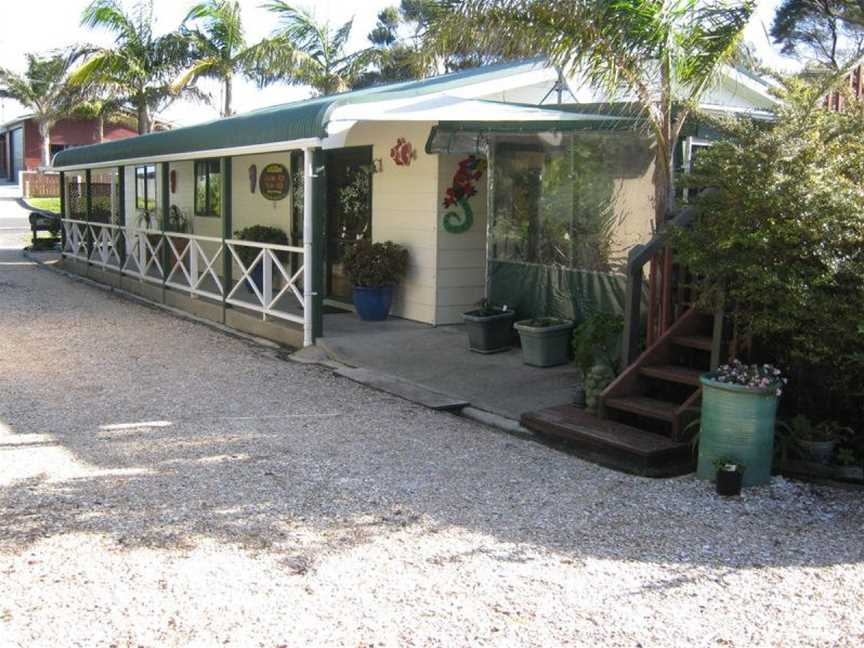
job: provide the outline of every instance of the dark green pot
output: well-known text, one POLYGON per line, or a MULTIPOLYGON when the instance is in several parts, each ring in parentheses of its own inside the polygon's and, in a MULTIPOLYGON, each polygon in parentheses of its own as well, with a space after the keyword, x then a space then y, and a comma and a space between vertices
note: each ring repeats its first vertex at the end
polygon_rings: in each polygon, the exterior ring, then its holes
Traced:
POLYGON ((699 479, 714 480, 716 474, 715 461, 727 459, 745 467, 742 484, 746 487, 769 483, 771 474, 776 415, 778 401, 776 386, 768 389, 758 390, 718 382, 707 375, 700 378, 703 389, 702 397, 697 474, 699 479))

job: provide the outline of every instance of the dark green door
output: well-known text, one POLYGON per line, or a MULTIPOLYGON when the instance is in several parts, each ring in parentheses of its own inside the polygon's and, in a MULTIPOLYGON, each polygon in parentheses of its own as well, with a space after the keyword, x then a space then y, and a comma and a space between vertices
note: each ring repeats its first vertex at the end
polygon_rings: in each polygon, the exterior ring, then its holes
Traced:
POLYGON ((352 287, 343 270, 342 261, 346 248, 358 240, 372 238, 372 147, 353 147, 328 151, 326 175, 327 179, 327 203, 326 286, 328 298, 348 302, 352 300, 352 287))

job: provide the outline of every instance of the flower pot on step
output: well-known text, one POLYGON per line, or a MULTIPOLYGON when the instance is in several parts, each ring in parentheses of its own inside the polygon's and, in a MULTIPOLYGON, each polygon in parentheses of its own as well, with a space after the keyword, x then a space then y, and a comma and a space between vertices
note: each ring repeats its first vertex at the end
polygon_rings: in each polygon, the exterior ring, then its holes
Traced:
POLYGON ((517 322, 514 326, 520 336, 524 363, 532 366, 545 367, 560 365, 569 362, 569 356, 572 334, 574 325, 572 321, 553 318, 542 318, 517 322))

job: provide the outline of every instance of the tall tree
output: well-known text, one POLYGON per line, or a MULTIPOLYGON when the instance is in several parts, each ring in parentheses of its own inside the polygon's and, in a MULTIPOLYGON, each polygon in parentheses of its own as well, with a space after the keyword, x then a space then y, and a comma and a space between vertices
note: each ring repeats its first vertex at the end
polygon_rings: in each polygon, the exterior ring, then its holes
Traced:
POLYGON ((374 69, 367 71, 354 83, 353 87, 364 87, 377 84, 422 78, 427 73, 426 62, 422 56, 422 51, 412 37, 405 38, 399 33, 405 22, 398 7, 388 7, 379 12, 375 27, 366 37, 378 54, 374 69))
POLYGON ((0 68, 0 97, 15 99, 33 113, 42 140, 41 163, 44 168, 50 166, 50 131, 59 120, 69 116, 74 112, 82 97, 79 89, 69 82, 69 74, 83 54, 82 50, 73 48, 61 53, 44 56, 26 54, 27 67, 23 74, 17 74, 5 68, 0 68))
POLYGON ((347 47, 353 25, 353 19, 335 27, 326 22, 318 21, 309 10, 292 6, 281 0, 272 0, 263 6, 275 15, 279 23, 272 37, 266 44, 268 65, 262 69, 262 79, 268 82, 286 79, 292 84, 311 86, 318 94, 326 95, 349 90, 378 55, 373 47, 349 53, 347 47))
POLYGON ((157 36, 154 32, 153 0, 138 0, 128 12, 119 0, 95 0, 83 11, 81 24, 92 29, 104 29, 116 35, 113 47, 99 49, 71 75, 73 82, 85 86, 98 86, 115 97, 121 98, 133 106, 137 114, 139 135, 152 131, 153 116, 182 96, 200 97, 200 93, 191 87, 178 94, 172 90, 172 82, 188 57, 188 43, 179 31, 157 36))
POLYGON ((781 45, 784 53, 807 58, 818 65, 833 70, 838 70, 864 55, 864 0, 783 0, 776 12, 771 31, 774 42, 781 45))
POLYGON ((199 78, 210 78, 218 80, 223 85, 223 103, 220 114, 224 117, 232 115, 233 81, 235 76, 240 75, 250 78, 256 77, 260 44, 249 45, 246 40, 242 21, 240 4, 235 0, 207 0, 192 7, 184 21, 182 32, 191 46, 191 64, 174 83, 175 92, 188 87, 199 78))
POLYGON ((655 209, 657 222, 664 222, 674 199, 673 153, 683 127, 701 97, 711 86, 722 66, 737 54, 743 32, 756 4, 754 0, 591 0, 445 0, 427 33, 427 41, 433 50, 446 51, 470 46, 473 41, 481 47, 497 48, 505 54, 515 49, 532 51, 566 72, 579 75, 611 99, 636 100, 656 141, 655 209))

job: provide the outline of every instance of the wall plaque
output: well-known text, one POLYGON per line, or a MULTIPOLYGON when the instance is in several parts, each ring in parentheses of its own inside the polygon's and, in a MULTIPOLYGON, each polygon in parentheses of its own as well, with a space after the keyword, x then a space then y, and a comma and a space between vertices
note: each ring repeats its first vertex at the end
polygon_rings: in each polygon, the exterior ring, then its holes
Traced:
POLYGON ((290 176, 288 170, 284 165, 277 163, 272 163, 265 166, 261 173, 259 181, 259 190, 262 196, 267 199, 273 201, 279 201, 284 199, 288 195, 290 188, 290 176))

